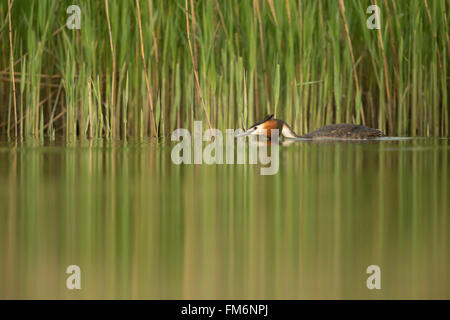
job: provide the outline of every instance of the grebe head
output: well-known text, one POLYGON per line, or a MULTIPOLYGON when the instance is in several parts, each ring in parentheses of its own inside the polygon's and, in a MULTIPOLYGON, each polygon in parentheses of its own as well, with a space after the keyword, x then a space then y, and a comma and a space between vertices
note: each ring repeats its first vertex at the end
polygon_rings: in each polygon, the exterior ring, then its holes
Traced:
POLYGON ((262 135, 270 138, 272 129, 279 129, 279 134, 285 137, 290 138, 296 138, 297 136, 295 133, 283 120, 273 119, 273 114, 267 116, 261 121, 254 124, 246 131, 240 134, 236 135, 236 137, 241 137, 249 135, 262 135))
POLYGON ((274 119, 273 119, 273 115, 274 114, 266 116, 263 120, 252 125, 249 129, 244 132, 240 134, 236 135, 236 137, 241 137, 249 135, 259 135, 270 136, 270 130, 273 129, 278 129, 278 120, 274 119))

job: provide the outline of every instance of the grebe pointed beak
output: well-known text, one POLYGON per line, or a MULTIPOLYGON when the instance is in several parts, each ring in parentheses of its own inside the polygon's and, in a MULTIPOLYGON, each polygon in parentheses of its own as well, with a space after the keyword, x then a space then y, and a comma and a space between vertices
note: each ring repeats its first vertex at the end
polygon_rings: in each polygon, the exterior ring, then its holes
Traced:
POLYGON ((252 133, 254 130, 254 128, 251 128, 246 131, 235 135, 235 138, 243 137, 248 135, 252 134, 252 133))

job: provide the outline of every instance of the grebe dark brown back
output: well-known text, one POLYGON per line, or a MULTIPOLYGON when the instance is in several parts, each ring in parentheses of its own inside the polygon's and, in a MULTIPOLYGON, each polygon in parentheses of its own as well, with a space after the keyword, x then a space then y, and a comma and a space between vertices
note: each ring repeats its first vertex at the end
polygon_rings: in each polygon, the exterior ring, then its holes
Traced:
POLYGON ((269 115, 263 120, 253 125, 245 132, 236 136, 239 137, 249 135, 264 135, 270 138, 272 129, 278 129, 280 134, 286 138, 301 139, 355 139, 364 140, 382 137, 385 135, 379 130, 361 125, 351 124, 338 124, 328 125, 304 135, 297 135, 289 125, 285 121, 277 119, 273 119, 273 115, 269 115))

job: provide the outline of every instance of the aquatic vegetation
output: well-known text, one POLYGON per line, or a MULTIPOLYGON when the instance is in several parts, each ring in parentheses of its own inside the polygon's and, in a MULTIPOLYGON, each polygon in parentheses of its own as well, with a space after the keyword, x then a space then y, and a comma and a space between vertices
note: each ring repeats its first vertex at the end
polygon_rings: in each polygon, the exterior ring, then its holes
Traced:
POLYGON ((193 120, 202 120, 206 126, 223 129, 245 127, 271 113, 291 124, 300 135, 327 124, 345 122, 363 124, 378 128, 391 135, 412 136, 449 136, 449 37, 450 3, 446 1, 378 1, 381 21, 379 30, 367 28, 366 23, 370 15, 366 11, 373 1, 239 0, 107 1, 41 1, 9 0, 0 2, 0 135, 12 139, 41 138, 62 136, 69 140, 88 138, 166 137, 178 127, 192 129, 193 120), (80 7, 80 29, 70 29, 65 26, 70 14, 65 11, 72 3, 80 7))

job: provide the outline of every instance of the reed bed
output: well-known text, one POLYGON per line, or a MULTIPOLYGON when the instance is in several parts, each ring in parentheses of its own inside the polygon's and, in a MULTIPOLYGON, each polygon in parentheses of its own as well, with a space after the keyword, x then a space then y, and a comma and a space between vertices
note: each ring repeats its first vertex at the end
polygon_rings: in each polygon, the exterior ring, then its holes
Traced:
POLYGON ((12 140, 22 140, 30 138, 51 139, 61 136, 68 140, 92 138, 119 139, 153 137, 168 137, 176 127, 192 128, 193 120, 203 120, 204 127, 229 128, 245 127, 269 113, 286 120, 301 134, 326 124, 345 122, 360 123, 379 128, 392 135, 411 136, 449 136, 449 39, 450 1, 346 1, 264 0, 78 1, 41 1, 7 0, 0 3, 0 135, 12 140), (381 29, 369 30, 365 24, 370 15, 365 11, 371 3, 380 6, 381 29), (74 3, 81 8, 80 30, 65 27, 69 15, 65 10, 74 3))

